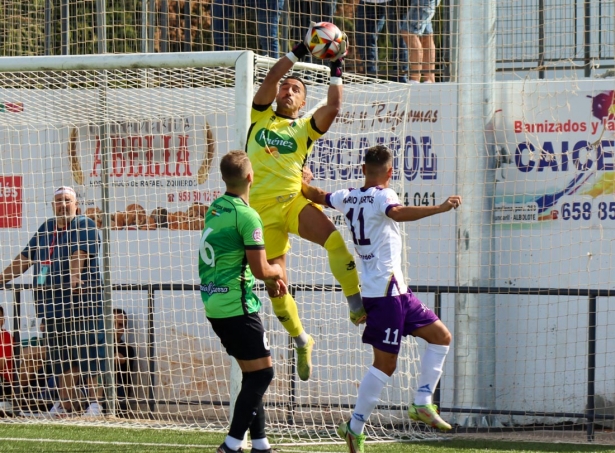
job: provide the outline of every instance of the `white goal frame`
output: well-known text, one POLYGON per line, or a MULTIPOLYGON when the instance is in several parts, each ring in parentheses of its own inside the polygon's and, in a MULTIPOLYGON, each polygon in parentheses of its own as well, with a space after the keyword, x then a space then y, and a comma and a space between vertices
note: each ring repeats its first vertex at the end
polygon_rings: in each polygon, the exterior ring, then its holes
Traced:
MULTIPOLYGON (((112 390, 108 395, 110 412, 115 414, 115 399, 113 393, 113 353, 112 294, 115 285, 111 275, 110 211, 109 207, 110 189, 111 132, 109 123, 115 119, 107 112, 107 100, 115 86, 114 71, 131 71, 130 80, 137 80, 140 88, 156 88, 156 78, 152 75, 157 71, 168 69, 216 68, 217 72, 225 75, 224 68, 229 68, 224 86, 231 86, 230 79, 234 79, 233 88, 235 95, 234 109, 228 115, 234 115, 233 147, 244 150, 250 119, 250 114, 255 82, 276 61, 270 58, 257 56, 251 51, 231 51, 227 52, 204 52, 169 54, 140 54, 20 57, 8 57, 4 59, 0 72, 22 75, 32 72, 37 79, 41 77, 41 84, 35 87, 45 89, 46 73, 56 72, 68 89, 71 81, 83 82, 87 76, 79 77, 79 71, 93 71, 96 82, 97 94, 97 124, 101 124, 100 132, 101 150, 101 204, 103 208, 102 234, 102 266, 104 282, 104 307, 107 347, 107 385, 112 390), (76 76, 70 75, 64 79, 73 70, 76 76)), ((328 412, 327 406, 332 403, 338 412, 350 409, 343 403, 329 402, 328 397, 316 403, 309 398, 319 398, 316 394, 305 396, 311 404, 319 404, 324 412, 313 417, 303 408, 302 416, 309 427, 291 428, 291 436, 309 434, 310 441, 314 441, 314 433, 322 442, 337 438, 330 430, 331 418, 338 419, 337 412, 333 417, 328 412), (311 423, 315 423, 316 431, 310 428, 311 423)), ((326 82, 330 69, 325 65, 299 63, 293 66, 293 71, 307 71, 312 97, 311 111, 326 102, 326 82)), ((242 375, 235 361, 231 359, 231 366, 229 383, 230 405, 229 411, 232 415, 233 403, 240 389, 242 375)), ((364 92, 363 83, 378 85, 382 82, 348 74, 348 90, 355 83, 357 92, 364 92)), ((406 411, 393 405, 384 409, 387 414, 394 413, 395 424, 404 425, 403 432, 410 425, 398 414, 406 411)), ((375 430, 370 431, 372 437, 383 439, 390 438, 386 427, 374 421, 375 430)), ((354 398, 352 387, 356 376, 343 385, 351 385, 351 391, 339 394, 350 403, 354 398)), ((360 333, 352 331, 352 344, 360 344, 360 333)), ((287 420, 282 420, 280 424, 284 436, 288 435, 287 420)), ((340 305, 341 312, 339 322, 346 323, 344 306, 340 305)), ((410 434, 422 438, 431 435, 410 430, 410 434)), ((328 268, 318 268, 318 273, 330 277, 328 268)), ((412 379, 417 375, 415 371, 404 374, 406 379, 412 379)), ((414 361, 417 356, 414 345, 410 355, 414 361)), ((405 435, 397 429, 392 436, 405 435)), ((363 370, 358 363, 355 358, 354 367, 363 370)), ((272 408, 282 407, 279 403, 273 402, 272 408)), ((406 88, 400 85, 396 88, 404 92, 406 88)), ((315 285, 321 287, 319 279, 315 285)), ((301 408, 301 403, 295 407, 301 408)))
MULTIPOLYGON (((179 53, 158 53, 102 55, 64 56, 4 57, 0 72, 61 71, 133 69, 171 69, 196 68, 208 66, 227 67, 235 67, 235 116, 236 120, 235 133, 236 145, 238 149, 244 149, 250 122, 250 110, 253 93, 255 55, 253 51, 244 51, 179 53)), ((108 374, 113 380, 113 350, 111 346, 113 339, 111 289, 112 282, 110 273, 108 228, 103 230, 103 249, 102 266, 104 274, 104 293, 103 308, 106 320, 105 325, 107 336, 107 369, 112 370, 108 374)), ((241 371, 233 358, 231 368, 231 400, 230 413, 232 414, 233 405, 241 386, 241 371)), ((103 161, 101 178, 103 182, 103 200, 108 200, 108 191, 104 184, 108 179, 108 159, 102 156, 103 161)), ((114 408, 114 399, 112 391, 110 397, 112 411, 114 408)), ((101 91, 106 94, 104 85, 101 91)), ((107 137, 102 139, 103 143, 107 141, 107 137)), ((105 122, 109 120, 103 116, 105 122)), ((103 150, 110 148, 103 146, 103 150)))

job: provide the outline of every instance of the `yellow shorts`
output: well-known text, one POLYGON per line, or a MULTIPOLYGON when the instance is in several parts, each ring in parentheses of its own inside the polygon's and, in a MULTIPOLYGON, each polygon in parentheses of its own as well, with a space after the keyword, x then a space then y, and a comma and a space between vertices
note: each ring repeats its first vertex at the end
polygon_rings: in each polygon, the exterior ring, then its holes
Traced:
POLYGON ((304 197, 301 192, 293 196, 285 196, 269 200, 263 203, 255 203, 251 202, 250 206, 258 212, 262 220, 264 228, 264 236, 267 259, 271 259, 284 255, 290 250, 289 233, 299 236, 299 215, 305 206, 311 205, 322 211, 322 206, 312 202, 304 197))

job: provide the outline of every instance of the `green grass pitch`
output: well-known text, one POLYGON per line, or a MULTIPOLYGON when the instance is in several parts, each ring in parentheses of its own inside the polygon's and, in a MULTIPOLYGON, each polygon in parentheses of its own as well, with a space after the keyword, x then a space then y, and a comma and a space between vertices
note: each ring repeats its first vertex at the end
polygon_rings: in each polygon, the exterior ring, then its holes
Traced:
MULTIPOLYGON (((0 425, 0 452, 94 452, 98 453, 159 452, 214 452, 225 436, 219 433, 157 429, 140 429, 116 427, 83 427, 47 424, 25 424, 9 423, 0 425)), ((518 453, 541 452, 615 452, 615 447, 585 444, 510 442, 491 440, 476 440, 454 439, 448 440, 424 442, 394 443, 366 442, 366 453, 447 453, 460 452, 464 453, 483 452, 495 453, 506 452, 518 453)), ((310 452, 335 453, 348 452, 344 444, 303 444, 292 445, 286 442, 278 446, 272 437, 273 449, 280 453, 306 453, 310 452)))

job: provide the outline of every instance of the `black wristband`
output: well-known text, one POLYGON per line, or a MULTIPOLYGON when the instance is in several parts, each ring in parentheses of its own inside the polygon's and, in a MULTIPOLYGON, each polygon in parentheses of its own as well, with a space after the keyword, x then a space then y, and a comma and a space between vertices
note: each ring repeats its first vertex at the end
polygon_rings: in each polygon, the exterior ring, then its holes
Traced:
POLYGON ((336 59, 338 60, 331 61, 330 64, 331 74, 330 72, 331 77, 336 77, 341 78, 342 76, 343 60, 341 59, 336 59))

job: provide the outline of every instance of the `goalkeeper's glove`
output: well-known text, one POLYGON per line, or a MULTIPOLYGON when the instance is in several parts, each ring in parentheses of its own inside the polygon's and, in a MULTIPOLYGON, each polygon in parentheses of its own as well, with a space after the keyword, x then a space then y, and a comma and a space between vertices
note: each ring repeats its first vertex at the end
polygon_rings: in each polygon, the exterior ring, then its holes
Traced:
POLYGON ((298 43, 292 48, 292 50, 286 55, 294 64, 309 53, 309 49, 303 41, 298 43))
POLYGON ((359 310, 355 311, 350 310, 349 312, 350 316, 350 321, 356 326, 357 326, 366 322, 367 318, 367 314, 363 306, 359 310))
POLYGON ((340 49, 338 53, 335 57, 331 59, 329 65, 331 70, 330 75, 331 78, 330 83, 333 85, 342 85, 343 59, 348 53, 347 38, 346 34, 343 34, 343 38, 340 44, 340 49))
POLYGON ((346 34, 347 33, 342 32, 342 40, 341 40, 339 49, 337 53, 334 57, 329 60, 333 61, 340 60, 344 58, 348 53, 349 49, 348 42, 348 38, 346 34))
POLYGON ((341 83, 342 72, 343 66, 343 60, 341 59, 335 59, 337 60, 332 60, 329 65, 331 70, 330 75, 331 78, 336 78, 340 80, 340 85, 341 83))

